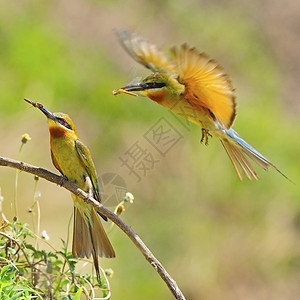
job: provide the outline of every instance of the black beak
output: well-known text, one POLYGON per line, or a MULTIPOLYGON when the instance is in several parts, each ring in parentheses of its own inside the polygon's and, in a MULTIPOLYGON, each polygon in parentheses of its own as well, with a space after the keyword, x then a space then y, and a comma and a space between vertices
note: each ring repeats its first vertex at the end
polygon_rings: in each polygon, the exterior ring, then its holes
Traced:
POLYGON ((142 91, 145 90, 157 89, 162 88, 166 86, 166 83, 162 82, 157 82, 153 81, 151 82, 142 82, 128 85, 120 89, 120 90, 124 90, 128 92, 142 91))
POLYGON ((24 100, 29 103, 33 106, 38 108, 44 113, 46 117, 53 120, 54 121, 56 121, 56 119, 55 115, 48 110, 40 103, 31 101, 31 100, 25 98, 24 100))
POLYGON ((126 86, 120 89, 130 92, 139 91, 145 90, 146 86, 145 84, 141 83, 137 83, 135 84, 131 84, 126 86))

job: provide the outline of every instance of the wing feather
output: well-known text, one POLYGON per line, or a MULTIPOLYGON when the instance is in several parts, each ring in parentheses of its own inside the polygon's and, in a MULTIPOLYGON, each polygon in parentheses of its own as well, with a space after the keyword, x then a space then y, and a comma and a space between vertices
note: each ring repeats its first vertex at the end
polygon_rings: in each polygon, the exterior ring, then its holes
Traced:
POLYGON ((156 72, 175 73, 175 68, 174 64, 170 62, 163 52, 158 49, 154 44, 152 44, 147 40, 142 38, 134 33, 130 33, 124 30, 116 30, 115 32, 121 44, 127 53, 136 61, 152 71, 156 72))
POLYGON ((226 75, 223 69, 215 60, 211 59, 204 53, 200 53, 194 48, 190 48, 187 44, 183 44, 180 48, 173 47, 171 50, 174 57, 178 74, 178 78, 179 82, 185 85, 185 98, 196 110, 199 105, 202 109, 205 108, 211 111, 221 124, 228 129, 232 126, 236 115, 236 107, 234 91, 228 75, 226 75))
POLYGON ((80 140, 76 140, 75 143, 75 147, 79 156, 80 159, 83 164, 88 175, 91 181, 93 188, 93 192, 95 199, 101 202, 100 192, 97 175, 96 173, 96 169, 89 150, 80 140))

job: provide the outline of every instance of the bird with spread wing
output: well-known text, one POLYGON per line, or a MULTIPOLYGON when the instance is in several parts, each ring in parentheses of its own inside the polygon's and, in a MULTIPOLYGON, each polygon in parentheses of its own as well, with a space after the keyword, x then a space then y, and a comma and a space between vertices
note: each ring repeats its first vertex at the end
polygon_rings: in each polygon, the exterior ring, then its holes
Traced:
POLYGON ((154 44, 134 33, 130 33, 124 30, 119 30, 116 34, 122 46, 132 58, 153 72, 150 75, 138 82, 113 91, 114 96, 121 93, 137 96, 137 94, 145 96, 175 113, 202 127, 202 140, 207 146, 209 137, 215 136, 219 138, 233 165, 239 179, 243 181, 243 174, 250 180, 259 178, 252 164, 253 161, 265 170, 271 167, 288 179, 279 169, 238 135, 232 128, 236 115, 236 108, 235 95, 230 78, 219 64, 205 54, 185 44, 179 47, 171 47, 172 60, 168 59, 154 44))

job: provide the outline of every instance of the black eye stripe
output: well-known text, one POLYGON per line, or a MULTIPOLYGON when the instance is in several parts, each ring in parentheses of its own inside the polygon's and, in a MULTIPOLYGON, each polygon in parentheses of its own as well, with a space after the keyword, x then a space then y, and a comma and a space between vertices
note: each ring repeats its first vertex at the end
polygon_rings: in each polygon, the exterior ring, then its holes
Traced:
POLYGON ((154 82, 151 82, 143 84, 145 85, 145 88, 150 89, 162 88, 163 87, 167 85, 164 83, 154 82))
POLYGON ((58 122, 68 129, 72 130, 72 128, 68 122, 63 118, 59 117, 57 117, 58 122))

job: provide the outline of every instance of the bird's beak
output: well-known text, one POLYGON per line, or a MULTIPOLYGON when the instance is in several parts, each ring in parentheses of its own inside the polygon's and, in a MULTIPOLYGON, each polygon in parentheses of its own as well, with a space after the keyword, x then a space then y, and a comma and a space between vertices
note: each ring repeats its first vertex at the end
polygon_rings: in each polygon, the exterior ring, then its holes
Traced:
POLYGON ((126 86, 122 88, 123 90, 131 92, 132 90, 132 92, 135 91, 141 91, 145 89, 145 85, 141 83, 134 83, 136 84, 131 84, 126 86))
POLYGON ((145 85, 141 83, 134 83, 136 84, 131 84, 126 86, 119 89, 117 89, 112 91, 113 95, 117 95, 123 93, 128 94, 133 96, 137 96, 137 94, 133 92, 143 91, 145 89, 145 85))
POLYGON ((54 114, 52 113, 47 109, 40 103, 31 101, 31 100, 25 98, 24 100, 29 103, 33 106, 39 108, 45 115, 48 119, 53 119, 51 120, 56 121, 56 118, 54 114))

